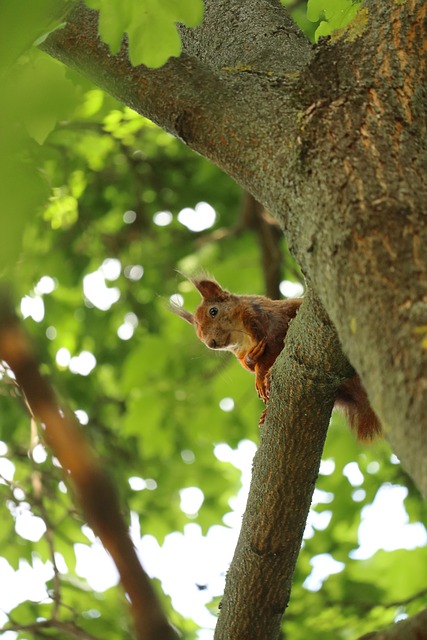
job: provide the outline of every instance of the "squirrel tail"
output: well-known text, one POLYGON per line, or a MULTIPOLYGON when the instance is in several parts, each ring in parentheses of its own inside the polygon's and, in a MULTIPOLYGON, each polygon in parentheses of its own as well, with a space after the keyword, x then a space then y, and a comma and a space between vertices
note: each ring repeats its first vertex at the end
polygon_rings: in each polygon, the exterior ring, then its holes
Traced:
POLYGON ((369 441, 382 434, 382 428, 378 418, 371 407, 365 390, 358 376, 354 377, 346 381, 340 388, 337 395, 335 406, 344 413, 351 427, 357 434, 358 439, 362 441, 369 441))

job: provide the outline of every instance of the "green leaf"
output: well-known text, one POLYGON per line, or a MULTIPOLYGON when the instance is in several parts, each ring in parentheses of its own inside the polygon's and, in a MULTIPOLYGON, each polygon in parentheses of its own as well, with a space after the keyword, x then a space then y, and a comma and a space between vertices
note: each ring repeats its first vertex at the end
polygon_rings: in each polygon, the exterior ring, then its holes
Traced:
POLYGON ((152 14, 148 14, 140 19, 139 23, 134 23, 128 27, 129 41, 129 56, 131 63, 135 66, 142 64, 150 67, 157 68, 166 63, 170 56, 179 56, 181 51, 181 41, 174 23, 170 21, 168 16, 157 12, 152 14))
POLYGON ((86 4, 92 8, 96 9, 100 12, 98 29, 101 37, 110 47, 112 53, 115 54, 119 52, 124 33, 128 28, 131 22, 132 4, 132 0, 123 0, 119 2, 116 0, 87 0, 86 4))
POLYGON ((123 391, 127 393, 135 389, 144 389, 147 385, 146 380, 150 379, 150 386, 153 386, 153 381, 163 369, 166 365, 168 359, 168 355, 164 347, 164 344, 159 336, 147 335, 142 338, 141 344, 135 347, 125 362, 123 369, 123 375, 121 385, 123 391), (157 364, 153 368, 153 363, 157 364))
POLYGON ((399 549, 391 552, 379 551, 370 558, 350 565, 350 576, 356 580, 361 580, 368 575, 376 575, 376 586, 386 592, 388 601, 403 601, 425 588, 425 576, 419 568, 427 566, 427 548, 422 547, 411 550, 399 549))
POLYGON ((359 0, 308 0, 307 5, 307 18, 313 22, 320 22, 316 30, 315 35, 316 40, 320 37, 332 34, 335 30, 344 28, 353 20, 360 6, 359 0))
POLYGON ((47 189, 40 176, 32 168, 18 162, 14 163, 13 158, 3 153, 0 159, 0 171, 2 178, 0 185, 0 275, 3 270, 13 266, 20 256, 25 226, 28 220, 36 213, 37 209, 47 194, 47 189))
POLYGON ((313 22, 317 22, 319 20, 325 15, 325 11, 328 4, 328 0, 308 0, 307 5, 307 18, 313 22))
POLYGON ((100 37, 110 46, 113 55, 119 51, 124 33, 128 35, 129 56, 131 63, 135 66, 142 64, 155 68, 162 66, 172 56, 179 56, 181 51, 181 42, 176 26, 177 21, 192 27, 196 26, 201 22, 203 11, 203 0, 145 0, 141 2, 137 0, 87 0, 87 5, 100 11, 99 28, 100 37))
POLYGON ((30 63, 25 65, 18 77, 21 87, 21 98, 26 107, 23 111, 23 120, 30 134, 39 144, 43 144, 49 134, 55 127, 58 121, 65 119, 70 116, 76 105, 79 97, 74 86, 66 76, 65 67, 42 52, 38 52, 33 55, 30 63))
POLYGON ((0 67, 7 69, 40 38, 54 29, 61 23, 69 8, 63 0, 26 0, 8 1, 6 0, 0 3, 0 22, 2 29, 2 36, 0 40, 0 67))

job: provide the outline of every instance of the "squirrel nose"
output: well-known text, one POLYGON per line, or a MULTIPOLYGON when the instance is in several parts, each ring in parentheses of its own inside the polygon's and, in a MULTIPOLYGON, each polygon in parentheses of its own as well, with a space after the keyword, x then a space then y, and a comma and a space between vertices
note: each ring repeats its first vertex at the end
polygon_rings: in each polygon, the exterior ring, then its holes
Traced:
POLYGON ((217 342, 213 339, 212 338, 209 342, 209 346, 211 349, 215 349, 217 346, 217 342))

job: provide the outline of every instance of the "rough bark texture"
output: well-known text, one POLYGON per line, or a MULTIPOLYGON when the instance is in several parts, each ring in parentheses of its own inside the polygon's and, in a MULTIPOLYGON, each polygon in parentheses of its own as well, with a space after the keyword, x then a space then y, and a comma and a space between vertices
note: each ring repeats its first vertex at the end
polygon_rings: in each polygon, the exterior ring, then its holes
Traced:
POLYGON ((304 134, 305 154, 295 181, 287 224, 294 248, 336 327, 345 351, 367 388, 371 402, 395 451, 422 491, 427 495, 427 353, 426 348, 427 288, 426 73, 426 5, 422 2, 408 2, 403 5, 378 2, 378 9, 367 10, 368 27, 355 42, 339 42, 320 51, 312 66, 328 80, 332 88, 325 102, 313 86, 305 85, 313 108, 307 118, 304 134))
MULTIPOLYGON (((427 496, 427 247, 426 117, 427 113, 427 6, 423 0, 366 0, 351 30, 313 49, 291 21, 277 0, 206 0, 205 22, 196 30, 183 29, 184 52, 179 59, 172 59, 160 70, 130 67, 125 48, 114 58, 96 36, 96 14, 78 5, 64 30, 53 33, 43 46, 47 52, 88 75, 93 81, 222 167, 280 220, 293 251, 321 304, 315 303, 323 331, 313 332, 305 322, 305 345, 291 341, 281 359, 281 382, 274 383, 267 421, 255 467, 253 485, 241 537, 230 573, 216 637, 229 639, 276 638, 311 497, 334 390, 347 365, 329 332, 334 325, 344 353, 358 372, 394 450, 423 493, 427 496)), ((305 318, 302 311, 292 327, 294 335, 305 318)))

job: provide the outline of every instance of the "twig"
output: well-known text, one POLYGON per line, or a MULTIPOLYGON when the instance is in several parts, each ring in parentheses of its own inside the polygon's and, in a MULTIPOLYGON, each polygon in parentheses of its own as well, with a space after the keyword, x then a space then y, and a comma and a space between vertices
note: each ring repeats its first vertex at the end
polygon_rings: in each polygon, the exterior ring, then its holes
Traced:
MULTIPOLYGON (((67 622, 63 622, 51 619, 24 625, 15 624, 9 625, 0 629, 0 635, 9 631, 19 632, 20 631, 27 631, 35 633, 38 635, 43 635, 43 637, 48 637, 39 633, 44 629, 57 629, 58 631, 62 631, 79 640, 100 640, 79 627, 73 623, 67 622)), ((50 634, 49 637, 53 637, 50 634)))
POLYGON ((268 215, 264 208, 250 193, 246 192, 243 201, 243 205, 241 215, 241 223, 244 228, 251 229, 256 235, 260 246, 262 266, 264 274, 266 295, 276 300, 281 296, 279 287, 281 280, 281 274, 283 262, 283 255, 281 245, 283 238, 283 234, 278 224, 272 217, 268 215))
MULTIPOLYGON (((48 546, 54 574, 53 579, 53 606, 52 619, 57 620, 58 615, 61 602, 61 584, 60 575, 55 556, 55 550, 53 528, 43 500, 43 481, 41 472, 33 467, 32 478, 33 490, 35 501, 46 527, 44 535, 48 546)), ((37 441, 36 423, 33 417, 31 420, 32 424, 31 454, 37 441)))

